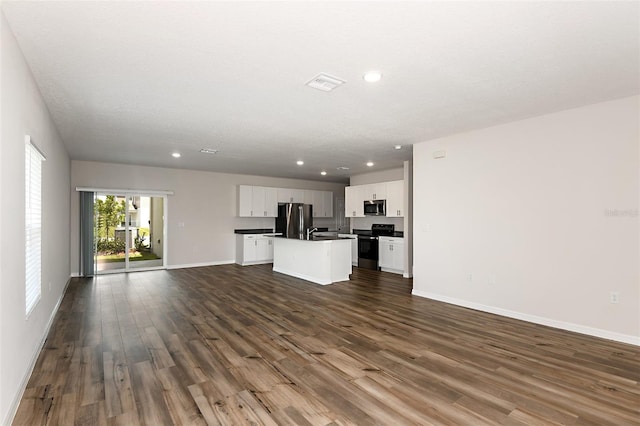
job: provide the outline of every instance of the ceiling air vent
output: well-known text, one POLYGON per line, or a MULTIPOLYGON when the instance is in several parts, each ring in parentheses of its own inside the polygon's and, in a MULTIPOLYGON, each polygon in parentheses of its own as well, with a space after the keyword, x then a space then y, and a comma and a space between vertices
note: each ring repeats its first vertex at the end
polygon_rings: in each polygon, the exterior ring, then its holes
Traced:
POLYGON ((328 75, 324 73, 320 73, 312 79, 306 83, 307 86, 323 91, 327 92, 331 91, 341 85, 345 83, 346 81, 333 76, 328 75))
POLYGON ((217 154, 218 152, 218 150, 210 148, 204 148, 200 150, 201 153, 212 154, 217 154))

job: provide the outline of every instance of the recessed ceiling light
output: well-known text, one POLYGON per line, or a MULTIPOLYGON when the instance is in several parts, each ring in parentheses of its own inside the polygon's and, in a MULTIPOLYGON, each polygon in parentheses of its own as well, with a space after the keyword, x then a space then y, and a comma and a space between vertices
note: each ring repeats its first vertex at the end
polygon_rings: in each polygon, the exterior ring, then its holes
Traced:
POLYGON ((337 167, 337 170, 349 170, 349 167, 344 166, 341 166, 337 167))
POLYGON ((327 176, 327 172, 325 171, 321 171, 321 175, 325 176, 326 174, 327 176))
POLYGON ((369 167, 375 166, 374 165, 374 163, 372 162, 368 162, 365 164, 369 167))
POLYGON ((399 150, 403 147, 400 145, 395 145, 394 148, 395 150, 399 150))
POLYGON ((209 148, 204 148, 200 150, 201 153, 212 154, 217 154, 218 152, 218 150, 209 148))
POLYGON ((299 160, 295 163, 300 166, 304 164, 304 161, 300 160, 299 160))
POLYGON ((382 77, 381 73, 377 71, 370 71, 363 75, 364 80, 371 83, 380 81, 382 77))
POLYGON ((177 152, 173 152, 171 155, 175 158, 180 158, 181 156, 181 154, 177 152))

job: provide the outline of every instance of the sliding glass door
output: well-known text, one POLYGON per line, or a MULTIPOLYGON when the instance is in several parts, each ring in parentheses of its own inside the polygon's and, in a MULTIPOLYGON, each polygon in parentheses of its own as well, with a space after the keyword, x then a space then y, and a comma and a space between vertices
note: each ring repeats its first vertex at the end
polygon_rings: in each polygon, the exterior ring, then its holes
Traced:
POLYGON ((159 267, 163 266, 163 252, 164 238, 163 234, 164 226, 164 198, 160 197, 134 196, 131 201, 130 218, 129 226, 130 232, 130 237, 133 242, 128 256, 130 269, 137 269, 159 267))
POLYGON ((164 257, 165 235, 164 216, 166 196, 152 196, 110 193, 96 193, 94 200, 94 234, 95 272, 100 273, 124 272, 133 270, 156 269, 164 267, 164 257))

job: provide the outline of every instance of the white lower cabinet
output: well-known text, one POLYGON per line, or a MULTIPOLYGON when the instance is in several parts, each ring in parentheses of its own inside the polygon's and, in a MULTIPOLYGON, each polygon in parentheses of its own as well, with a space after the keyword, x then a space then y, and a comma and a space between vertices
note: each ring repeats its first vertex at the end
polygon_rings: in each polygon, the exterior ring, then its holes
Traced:
POLYGON ((357 234, 338 234, 339 237, 350 238, 352 239, 351 244, 351 262, 353 266, 357 266, 358 264, 358 245, 357 234))
POLYGON ((273 262, 273 237, 260 234, 238 234, 236 237, 236 263, 244 266, 254 264, 269 263, 273 262))
POLYGON ((379 237, 379 266, 383 271, 403 274, 404 270, 404 239, 396 237, 379 237))

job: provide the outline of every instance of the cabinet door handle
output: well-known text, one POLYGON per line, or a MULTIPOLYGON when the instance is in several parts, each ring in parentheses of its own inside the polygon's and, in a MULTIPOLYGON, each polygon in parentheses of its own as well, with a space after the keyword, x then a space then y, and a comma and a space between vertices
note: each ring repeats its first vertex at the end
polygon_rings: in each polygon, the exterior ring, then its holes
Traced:
POLYGON ((254 240, 254 245, 257 246, 257 240, 254 240))
POLYGON ((253 211, 251 211, 251 216, 253 216, 253 211))
POLYGON ((265 210, 264 212, 264 216, 267 216, 267 212, 265 210))

